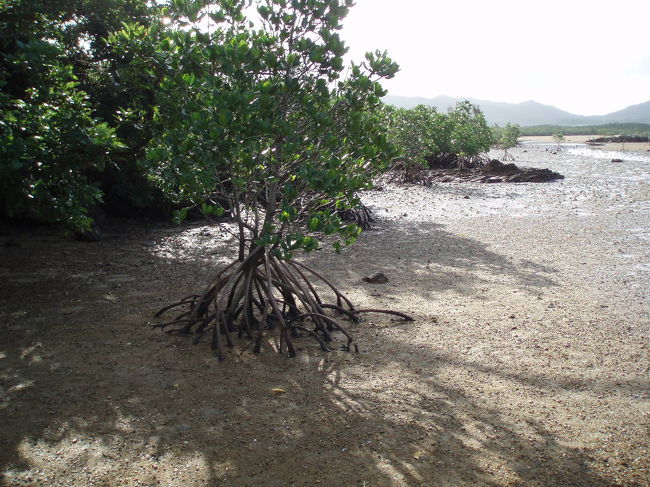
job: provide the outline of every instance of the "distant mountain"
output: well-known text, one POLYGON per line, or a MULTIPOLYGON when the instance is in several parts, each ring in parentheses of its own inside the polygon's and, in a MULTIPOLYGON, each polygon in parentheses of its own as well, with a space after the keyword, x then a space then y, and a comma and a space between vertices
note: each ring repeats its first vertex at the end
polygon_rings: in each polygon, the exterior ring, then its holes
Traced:
POLYGON ((647 102, 630 106, 622 110, 614 112, 604 116, 607 120, 607 123, 650 123, 650 101, 647 102))
POLYGON ((436 107, 440 111, 445 112, 459 101, 466 99, 479 106, 490 124, 504 125, 509 122, 518 124, 522 126, 545 125, 554 125, 569 126, 614 123, 650 123, 650 101, 628 107, 622 110, 605 115, 597 116, 585 116, 573 114, 559 109, 553 106, 541 104, 532 100, 520 103, 509 103, 469 98, 455 98, 443 95, 430 99, 419 97, 411 97, 388 95, 383 99, 385 103, 399 107, 410 108, 422 104, 436 107))

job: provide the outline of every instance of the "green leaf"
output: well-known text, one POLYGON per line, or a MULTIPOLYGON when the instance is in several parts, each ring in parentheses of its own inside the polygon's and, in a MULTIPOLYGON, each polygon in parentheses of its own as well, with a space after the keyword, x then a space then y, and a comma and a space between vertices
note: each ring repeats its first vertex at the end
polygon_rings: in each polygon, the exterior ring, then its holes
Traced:
POLYGON ((174 211, 173 216, 173 221, 177 224, 179 225, 183 223, 186 218, 188 213, 191 208, 192 207, 186 207, 179 210, 174 211))
POLYGON ((310 220, 309 225, 309 229, 312 231, 317 231, 320 225, 320 221, 319 218, 315 217, 312 217, 310 220))
POLYGON ((196 80, 196 76, 192 73, 186 73, 182 75, 183 82, 184 81, 188 86, 192 86, 195 82, 196 80))
POLYGON ((226 15, 223 11, 219 11, 215 13, 210 13, 208 14, 211 20, 215 22, 216 23, 221 23, 226 21, 227 19, 226 15))
POLYGON ((261 85, 261 90, 263 93, 267 93, 267 94, 271 92, 273 88, 273 83, 269 80, 265 80, 261 85))

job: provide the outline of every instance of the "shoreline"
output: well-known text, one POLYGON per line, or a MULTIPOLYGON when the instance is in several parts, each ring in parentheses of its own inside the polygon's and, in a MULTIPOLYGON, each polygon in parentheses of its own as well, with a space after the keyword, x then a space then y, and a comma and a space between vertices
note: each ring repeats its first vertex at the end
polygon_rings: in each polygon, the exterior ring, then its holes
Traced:
MULTIPOLYGON (((608 143, 597 146, 589 146, 595 150, 603 150, 621 152, 630 152, 642 154, 650 157, 650 142, 634 143, 626 142, 628 143, 608 143)), ((529 142, 535 144, 555 144, 552 136, 521 136, 519 139, 520 143, 525 142, 529 142)), ((601 135, 566 135, 563 144, 585 144, 587 140, 603 136, 601 135)))

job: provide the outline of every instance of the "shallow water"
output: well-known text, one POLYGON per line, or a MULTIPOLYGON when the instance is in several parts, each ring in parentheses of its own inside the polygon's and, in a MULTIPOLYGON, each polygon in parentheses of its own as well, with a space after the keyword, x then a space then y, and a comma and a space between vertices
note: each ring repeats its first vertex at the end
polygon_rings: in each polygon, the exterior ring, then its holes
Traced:
POLYGON ((587 146, 585 147, 576 147, 568 149, 568 152, 572 154, 581 155, 591 157, 598 159, 608 159, 610 160, 616 158, 625 161, 634 161, 650 163, 650 157, 641 154, 622 151, 612 151, 596 149, 587 146))
MULTIPOLYGON (((561 149, 569 154, 578 155, 599 159, 604 159, 608 160, 615 159, 623 159, 623 161, 633 161, 650 163, 650 156, 635 152, 625 151, 617 151, 607 150, 591 147, 590 145, 581 143, 560 143, 561 149)), ((541 143, 528 141, 524 141, 521 145, 527 148, 535 148, 547 150, 554 150, 559 146, 554 143, 541 143)))

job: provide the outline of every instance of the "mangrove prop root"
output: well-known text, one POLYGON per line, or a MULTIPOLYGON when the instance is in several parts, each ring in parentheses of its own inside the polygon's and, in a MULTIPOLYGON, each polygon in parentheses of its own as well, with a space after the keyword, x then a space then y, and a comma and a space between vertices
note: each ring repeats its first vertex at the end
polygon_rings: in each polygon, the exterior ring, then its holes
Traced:
POLYGON ((354 314, 367 313, 379 313, 392 315, 400 317, 405 321, 414 321, 414 319, 410 316, 400 312, 391 310, 371 309, 361 309, 355 310, 350 312, 354 314))
POLYGON ((338 320, 326 313, 330 310, 353 322, 359 323, 359 314, 371 312, 388 314, 400 317, 407 321, 414 321, 410 316, 396 311, 372 309, 356 309, 348 298, 321 274, 302 263, 278 259, 273 253, 257 246, 242 260, 237 260, 220 270, 201 295, 191 295, 162 308, 155 316, 159 317, 168 311, 185 306, 182 312, 169 321, 153 326, 162 329, 176 325, 166 333, 193 335, 193 343, 197 343, 206 337, 219 360, 225 360, 226 347, 233 347, 237 339, 244 340, 241 353, 252 346, 254 354, 261 352, 265 334, 273 334, 278 337, 278 351, 294 357, 298 351, 293 341, 302 336, 313 338, 323 351, 331 351, 332 333, 338 331, 346 337, 347 342, 342 349, 359 351, 352 335, 338 320), (319 294, 314 285, 317 280, 325 285, 326 294, 319 294), (336 304, 326 302, 326 296, 333 295, 336 304))
POLYGON ((333 304, 323 303, 325 304, 321 304, 321 307, 325 309, 332 309, 340 313, 345 315, 352 321, 356 323, 359 323, 360 321, 359 317, 355 315, 355 313, 344 308, 333 304))
POLYGON ((153 316, 158 317, 167 311, 176 307, 182 306, 186 304, 193 304, 199 296, 197 295, 191 295, 179 301, 164 307, 160 310, 153 316))

